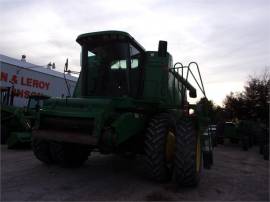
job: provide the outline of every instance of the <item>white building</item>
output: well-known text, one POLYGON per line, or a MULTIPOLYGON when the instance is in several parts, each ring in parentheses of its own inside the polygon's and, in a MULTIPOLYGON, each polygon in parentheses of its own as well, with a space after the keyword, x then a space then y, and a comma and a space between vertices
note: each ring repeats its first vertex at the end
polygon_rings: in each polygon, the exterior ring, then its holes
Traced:
POLYGON ((16 59, 0 54, 0 86, 5 87, 14 85, 14 89, 17 95, 14 99, 14 106, 26 106, 27 102, 27 96, 34 94, 41 94, 50 96, 55 97, 62 97, 69 96, 69 90, 70 92, 71 96, 73 92, 77 81, 77 77, 71 76, 66 74, 64 78, 64 72, 59 72, 49 68, 41 66, 26 62, 24 57, 20 60, 16 59), (66 76, 66 81, 64 79, 66 76))

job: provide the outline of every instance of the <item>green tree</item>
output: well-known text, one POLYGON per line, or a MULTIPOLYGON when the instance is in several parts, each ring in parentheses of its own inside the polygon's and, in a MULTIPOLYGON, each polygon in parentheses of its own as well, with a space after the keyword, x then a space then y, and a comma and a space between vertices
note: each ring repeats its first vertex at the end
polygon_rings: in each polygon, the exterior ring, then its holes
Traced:
POLYGON ((268 69, 260 76, 250 76, 247 82, 243 92, 235 93, 231 92, 230 95, 227 95, 224 101, 225 109, 229 115, 229 119, 243 119, 257 121, 259 120, 268 123, 269 117, 269 95, 270 79, 270 75, 268 69))

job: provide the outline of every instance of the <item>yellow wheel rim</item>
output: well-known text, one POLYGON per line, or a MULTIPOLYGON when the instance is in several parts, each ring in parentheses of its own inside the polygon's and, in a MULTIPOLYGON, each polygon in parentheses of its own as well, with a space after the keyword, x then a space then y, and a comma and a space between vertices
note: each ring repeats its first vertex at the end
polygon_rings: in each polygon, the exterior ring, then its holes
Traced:
POLYGON ((198 173, 200 169, 201 159, 201 146, 200 139, 198 136, 196 147, 196 170, 198 173))
POLYGON ((166 138, 166 159, 168 162, 172 161, 174 157, 176 140, 175 139, 175 134, 171 131, 169 131, 166 138))

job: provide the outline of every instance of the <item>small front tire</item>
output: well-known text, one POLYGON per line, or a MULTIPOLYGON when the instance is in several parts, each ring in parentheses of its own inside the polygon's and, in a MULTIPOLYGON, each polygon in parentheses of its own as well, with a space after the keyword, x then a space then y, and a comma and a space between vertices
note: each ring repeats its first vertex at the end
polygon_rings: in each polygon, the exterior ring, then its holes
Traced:
POLYGON ((53 163, 53 159, 50 152, 50 142, 46 140, 38 138, 33 138, 32 143, 33 152, 37 159, 41 161, 46 164, 51 164, 53 163))
POLYGON ((90 153, 90 151, 83 145, 76 144, 70 143, 55 142, 51 142, 50 146, 50 150, 53 160, 61 166, 64 167, 78 167, 80 166, 87 160, 90 153))

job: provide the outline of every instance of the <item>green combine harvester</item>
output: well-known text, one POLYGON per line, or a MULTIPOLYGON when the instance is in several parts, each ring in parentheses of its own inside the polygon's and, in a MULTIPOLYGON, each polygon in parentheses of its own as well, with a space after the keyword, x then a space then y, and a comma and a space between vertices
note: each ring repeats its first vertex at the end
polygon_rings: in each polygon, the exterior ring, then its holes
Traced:
POLYGON ((25 108, 14 106, 13 103, 15 96, 13 89, 15 87, 0 87, 1 97, 1 107, 0 105, 1 113, 1 144, 7 144, 9 149, 19 148, 26 147, 30 147, 31 143, 32 133, 32 128, 33 124, 37 118, 36 116, 38 115, 37 110, 39 110, 40 100, 49 98, 46 96, 30 96, 28 100, 28 106, 25 108))
POLYGON ((205 92, 197 63, 191 63, 187 66, 177 63, 173 65, 172 57, 167 51, 167 41, 160 41, 158 51, 147 51, 132 37, 127 33, 119 31, 104 31, 84 34, 78 36, 77 41, 81 46, 81 72, 73 96, 64 98, 51 98, 45 101, 35 125, 32 144, 35 156, 41 161, 47 164, 57 163, 62 166, 74 167, 79 166, 88 159, 89 154, 93 151, 98 151, 103 154, 115 153, 120 154, 143 154, 145 158, 146 170, 151 178, 160 181, 165 181, 171 179, 182 185, 191 186, 198 184, 202 161, 202 146, 201 134, 205 129, 202 119, 198 114, 199 110, 187 102, 187 90, 193 99, 197 96, 196 90, 187 79, 192 76, 205 96, 205 92), (195 77, 191 69, 192 64, 197 69, 199 77, 199 82, 195 77), (190 116, 189 111, 192 106, 196 112, 190 116))
POLYGON ((222 130, 220 131, 219 138, 219 142, 223 144, 224 144, 224 140, 226 139, 230 140, 230 142, 235 144, 239 144, 241 145, 243 150, 246 151, 254 144, 255 133, 256 131, 256 127, 252 121, 244 120, 240 120, 237 122, 231 122, 229 121, 224 123, 220 123, 222 124, 222 130))

